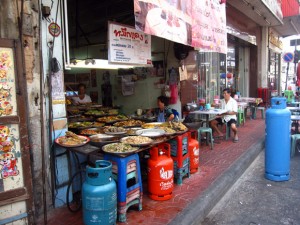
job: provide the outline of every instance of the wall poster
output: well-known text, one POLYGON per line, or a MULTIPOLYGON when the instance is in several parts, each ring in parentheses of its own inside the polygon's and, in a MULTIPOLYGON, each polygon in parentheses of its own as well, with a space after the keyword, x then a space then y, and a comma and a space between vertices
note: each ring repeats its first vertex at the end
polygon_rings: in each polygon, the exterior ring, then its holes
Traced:
MULTIPOLYGON (((23 180, 22 169, 22 165, 20 145, 19 136, 19 124, 8 124, 6 125, 0 125, 0 192, 2 192, 24 186, 23 180)), ((15 64, 13 54, 13 49, 9 48, 0 48, 0 117, 13 116, 17 114, 16 88, 15 71, 15 64)))
POLYGON ((15 76, 14 71, 15 71, 13 59, 13 53, 12 49, 8 48, 0 48, 0 116, 17 115, 16 96, 15 76))
POLYGON ((203 0, 199 1, 187 0, 174 0, 170 1, 166 0, 155 1, 151 0, 134 0, 135 25, 136 29, 151 35, 155 35, 169 40, 198 48, 203 51, 217 52, 227 54, 227 41, 226 18, 226 4, 219 0, 203 0))

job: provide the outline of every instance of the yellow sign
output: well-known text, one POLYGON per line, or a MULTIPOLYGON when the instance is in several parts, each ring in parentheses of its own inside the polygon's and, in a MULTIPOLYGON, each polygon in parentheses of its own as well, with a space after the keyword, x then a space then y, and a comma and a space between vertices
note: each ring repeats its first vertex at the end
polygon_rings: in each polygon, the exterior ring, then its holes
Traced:
POLYGON ((282 50, 283 48, 283 44, 281 40, 280 41, 280 36, 279 36, 274 32, 271 30, 269 30, 269 42, 275 46, 282 50))

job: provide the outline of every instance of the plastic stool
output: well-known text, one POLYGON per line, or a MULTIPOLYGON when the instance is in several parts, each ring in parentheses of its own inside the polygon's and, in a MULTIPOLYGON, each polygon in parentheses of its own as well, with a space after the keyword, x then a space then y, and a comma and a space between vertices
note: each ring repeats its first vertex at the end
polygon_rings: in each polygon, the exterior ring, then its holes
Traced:
POLYGON ((265 108, 263 107, 256 107, 255 110, 255 114, 254 118, 256 118, 256 116, 257 110, 261 110, 261 118, 264 119, 265 117, 265 108))
POLYGON ((296 145, 298 140, 300 140, 300 134, 294 134, 292 135, 291 136, 291 140, 292 142, 291 145, 290 155, 292 158, 295 154, 296 145))
POLYGON ((108 154, 104 154, 104 159, 112 162, 113 166, 112 171, 113 169, 113 177, 117 183, 118 219, 121 223, 126 221, 126 213, 128 208, 133 205, 138 205, 138 211, 142 210, 142 197, 143 193, 142 188, 142 183, 140 165, 139 158, 138 154, 133 154, 126 157, 119 157, 114 155, 108 154))
MULTIPOLYGON (((210 128, 204 127, 200 127, 198 130, 198 142, 201 143, 201 134, 204 133, 209 133, 210 137, 211 147, 211 151, 213 148, 213 142, 212 129, 210 128)), ((208 146, 209 142, 208 137, 206 140, 206 143, 208 146)))
POLYGON ((176 183, 176 184, 181 185, 182 183, 183 177, 188 176, 186 177, 190 177, 190 156, 188 146, 189 141, 189 137, 188 133, 184 133, 184 134, 178 136, 168 141, 171 147, 171 156, 173 160, 174 164, 174 176, 176 183))
POLYGON ((256 116, 256 107, 252 106, 247 106, 246 108, 245 106, 244 113, 245 119, 247 117, 247 113, 248 109, 250 110, 251 114, 250 119, 254 119, 256 116))
POLYGON ((228 140, 230 138, 231 134, 230 135, 231 131, 231 128, 227 123, 225 124, 226 128, 226 140, 228 140))
POLYGON ((240 109, 238 109, 237 123, 239 123, 236 125, 240 126, 238 125, 243 124, 244 126, 245 122, 245 119, 244 110, 240 109))

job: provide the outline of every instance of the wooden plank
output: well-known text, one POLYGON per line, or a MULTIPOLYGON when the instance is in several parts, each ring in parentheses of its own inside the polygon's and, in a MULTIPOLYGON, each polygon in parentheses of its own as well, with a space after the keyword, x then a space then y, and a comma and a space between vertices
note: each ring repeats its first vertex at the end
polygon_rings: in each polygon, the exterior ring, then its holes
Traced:
POLYGON ((19 188, 10 190, 3 192, 0 193, 0 202, 2 205, 2 201, 6 200, 10 198, 13 198, 18 197, 24 195, 26 195, 26 190, 23 186, 22 188, 19 188))

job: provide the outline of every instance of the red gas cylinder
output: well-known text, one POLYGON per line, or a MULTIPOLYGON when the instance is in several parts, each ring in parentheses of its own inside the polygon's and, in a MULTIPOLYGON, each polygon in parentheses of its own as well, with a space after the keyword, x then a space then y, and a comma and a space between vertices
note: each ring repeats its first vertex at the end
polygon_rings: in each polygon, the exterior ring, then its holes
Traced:
POLYGON ((170 155, 171 147, 169 143, 164 143, 150 149, 150 157, 148 161, 148 185, 149 197, 154 200, 160 200, 158 201, 167 200, 172 197, 172 193, 174 185, 173 186, 174 181, 173 179, 174 175, 173 170, 173 161, 170 155))
POLYGON ((190 173, 194 173, 198 171, 199 165, 199 144, 195 134, 196 131, 192 131, 194 132, 188 132, 189 136, 189 142, 188 147, 190 155, 190 173))

